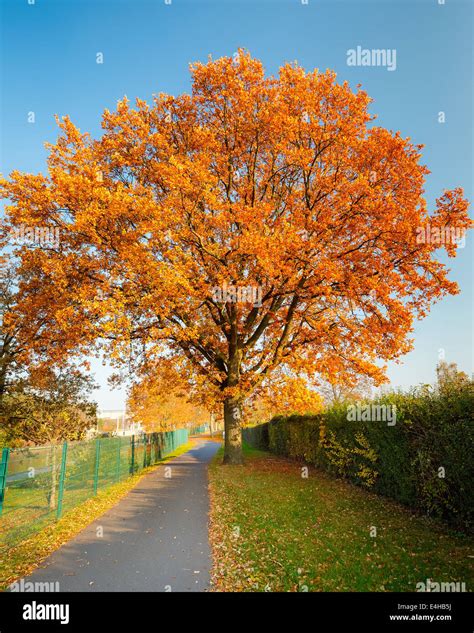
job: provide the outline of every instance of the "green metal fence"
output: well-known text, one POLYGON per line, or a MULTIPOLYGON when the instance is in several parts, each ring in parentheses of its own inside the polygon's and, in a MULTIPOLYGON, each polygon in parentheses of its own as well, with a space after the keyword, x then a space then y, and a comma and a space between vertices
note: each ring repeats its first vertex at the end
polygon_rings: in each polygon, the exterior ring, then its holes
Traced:
POLYGON ((208 424, 204 424, 202 425, 193 427, 189 430, 189 434, 192 435, 196 435, 209 433, 209 426, 208 424))
POLYGON ((80 504, 97 494, 99 490, 118 482, 143 469, 158 462, 188 441, 188 429, 180 429, 174 431, 128 436, 106 437, 84 442, 66 442, 60 445, 52 445, 14 449, 5 448, 1 451, 0 472, 0 550, 15 545, 60 517, 62 513, 80 504))

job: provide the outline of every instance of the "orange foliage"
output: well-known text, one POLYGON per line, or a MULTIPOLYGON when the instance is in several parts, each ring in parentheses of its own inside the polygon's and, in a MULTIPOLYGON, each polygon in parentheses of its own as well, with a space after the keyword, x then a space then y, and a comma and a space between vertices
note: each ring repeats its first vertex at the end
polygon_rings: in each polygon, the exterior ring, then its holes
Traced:
POLYGON ((165 431, 189 425, 196 426, 209 423, 210 415, 202 406, 198 406, 189 400, 189 393, 186 387, 182 382, 180 375, 169 366, 163 365, 160 369, 144 377, 141 381, 134 384, 130 391, 127 403, 127 409, 135 421, 140 422, 148 432, 165 431))
MULTIPOLYGON (((336 82, 335 72, 306 72, 296 64, 284 64, 277 77, 266 77, 261 63, 242 50, 237 56, 192 65, 192 94, 156 96, 151 106, 138 98, 133 108, 125 97, 114 112, 104 111, 102 137, 94 140, 81 133, 67 117, 59 122, 63 134, 50 149, 47 176, 15 173, 2 183, 3 195, 11 199, 7 212, 13 225, 58 227, 61 243, 50 248, 19 248, 23 267, 28 272, 16 313, 32 320, 46 314, 51 325, 40 341, 57 357, 73 348, 84 350, 94 341, 103 346, 111 358, 140 365, 165 353, 182 361, 183 372, 193 380, 193 389, 214 402, 237 403, 269 381, 277 366, 338 382, 363 374, 379 383, 385 379, 380 361, 394 360, 408 351, 414 318, 424 316, 435 299, 459 291, 434 253, 441 244, 417 239, 424 226, 468 228, 467 203, 460 189, 444 192, 430 216, 423 195, 427 168, 420 163, 420 145, 372 124, 367 93, 336 82), (222 302, 220 290, 225 284, 241 289, 222 302), (244 286, 257 289, 258 302, 241 290, 244 286), (67 332, 67 341, 58 346, 59 332, 67 332)), ((443 244, 451 257, 456 251, 456 244, 443 244)), ((236 423, 227 415, 229 429, 236 423)))
POLYGON ((280 377, 279 379, 274 377, 266 389, 261 390, 257 395, 250 400, 245 410, 244 420, 246 424, 253 424, 266 421, 277 415, 284 415, 297 414, 301 415, 318 413, 323 410, 324 402, 322 396, 311 387, 306 380, 300 377, 280 377))

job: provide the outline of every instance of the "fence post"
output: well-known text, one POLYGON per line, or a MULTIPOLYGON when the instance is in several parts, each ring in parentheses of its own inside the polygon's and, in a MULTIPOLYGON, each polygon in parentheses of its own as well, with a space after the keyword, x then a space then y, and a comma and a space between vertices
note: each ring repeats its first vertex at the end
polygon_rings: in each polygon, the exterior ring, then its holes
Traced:
POLYGON ((63 442, 62 455, 60 472, 59 481, 58 500, 57 505, 57 519, 61 518, 63 501, 64 488, 65 474, 66 470, 67 448, 67 442, 63 442))
POLYGON ((162 433, 158 432, 157 434, 156 432, 156 461, 161 460, 162 456, 162 433))
POLYGON ((146 468, 147 464, 147 436, 148 435, 144 434, 144 451, 143 464, 143 468, 146 468))
POLYGON ((8 464, 10 453, 10 448, 2 448, 2 458, 0 464, 0 516, 2 513, 4 501, 7 473, 8 464))
POLYGON ((100 458, 100 439, 99 437, 96 441, 95 467, 94 470, 94 483, 93 485, 94 495, 97 495, 98 487, 99 470, 100 458))
POLYGON ((133 476, 134 471, 135 457, 135 435, 132 435, 131 442, 131 467, 130 471, 133 476))
POLYGON ((121 456, 121 439, 122 438, 118 437, 118 446, 117 457, 116 472, 116 476, 118 482, 120 480, 120 476, 121 456))

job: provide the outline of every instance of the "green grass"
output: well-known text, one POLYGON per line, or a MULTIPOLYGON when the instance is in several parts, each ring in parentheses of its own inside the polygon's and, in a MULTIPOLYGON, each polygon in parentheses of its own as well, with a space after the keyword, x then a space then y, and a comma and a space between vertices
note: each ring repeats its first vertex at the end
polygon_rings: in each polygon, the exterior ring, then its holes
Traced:
MULTIPOLYGON (((60 457, 53 472, 39 473, 34 477, 8 483, 6 488, 3 509, 0 519, 0 555, 50 524, 56 521, 56 511, 59 483, 59 475, 60 457), (48 503, 54 477, 56 484, 56 493, 52 506, 48 503)), ((76 444, 69 448, 62 506, 64 513, 82 504, 94 496, 94 472, 95 446, 93 442, 76 444)), ((121 451, 121 459, 117 461, 117 444, 103 444, 99 471, 98 491, 125 480, 130 476, 129 465, 128 445, 123 444, 121 451)), ((135 451, 135 464, 137 473, 141 470, 144 455, 141 443, 135 451)), ((21 471, 27 470, 33 462, 25 461, 20 455, 20 460, 22 464, 21 471)), ((18 467, 18 454, 10 463, 18 467)), ((35 463, 35 469, 39 466, 35 463)))
POLYGON ((245 447, 246 462, 244 466, 222 466, 222 450, 217 454, 209 470, 211 498, 211 540, 214 562, 212 574, 214 591, 416 591, 416 584, 429 578, 435 582, 464 582, 469 592, 474 586, 473 568, 474 556, 473 540, 467 536, 450 531, 438 522, 416 515, 394 502, 309 467, 308 479, 303 478, 301 469, 304 464, 245 447), (373 525, 378 535, 371 537, 370 532, 373 525))
MULTIPOLYGON (((97 496, 88 499, 76 507, 65 511, 60 521, 55 521, 53 513, 37 517, 37 521, 32 527, 37 533, 18 542, 16 538, 8 544, 0 542, 0 591, 5 589, 13 582, 33 571, 43 560, 62 545, 78 534, 84 528, 121 500, 131 489, 135 487, 144 476, 170 460, 190 450, 193 446, 193 442, 188 442, 175 450, 156 464, 141 470, 137 473, 115 484, 110 485, 98 492, 97 496)), ((8 524, 10 528, 15 527, 17 522, 20 518, 20 513, 12 512, 0 519, 0 526, 5 531, 7 522, 15 516, 15 525, 8 524)), ((27 498, 23 497, 19 500, 10 499, 11 504, 24 503, 27 498)), ((24 535, 20 529, 17 534, 24 535)))

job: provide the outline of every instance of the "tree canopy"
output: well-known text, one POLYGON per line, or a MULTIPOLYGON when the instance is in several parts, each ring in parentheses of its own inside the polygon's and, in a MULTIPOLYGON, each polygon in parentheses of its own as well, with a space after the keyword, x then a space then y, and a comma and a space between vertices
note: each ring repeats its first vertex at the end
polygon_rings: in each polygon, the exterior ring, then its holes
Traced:
MULTIPOLYGON (((458 289, 434 254, 440 244, 417 239, 421 227, 468 227, 467 203, 460 188, 442 193, 430 215, 424 196, 424 181, 429 170, 420 163, 422 146, 374 124, 368 110, 371 100, 363 90, 337 83, 335 72, 307 71, 295 64, 284 64, 276 76, 266 76, 261 62, 241 49, 237 55, 191 65, 192 94, 155 96, 152 106, 137 98, 134 108, 125 97, 114 112, 104 111, 101 137, 95 140, 83 133, 66 117, 60 121, 61 135, 49 148, 48 173, 36 175, 13 172, 2 184, 3 195, 9 198, 8 214, 11 225, 44 226, 59 230, 59 243, 40 248, 20 247, 21 269, 27 273, 15 314, 34 320, 45 316, 51 326, 40 337, 56 359, 71 350, 88 352, 97 343, 116 363, 126 362, 132 373, 161 358, 176 359, 191 389, 224 406, 226 437, 225 460, 236 463, 241 460, 241 407, 247 396, 268 383, 277 367, 298 376, 356 383, 361 374, 378 383, 384 379, 383 362, 397 358, 411 348, 409 337, 415 317, 424 317, 433 301, 458 289), (59 332, 68 332, 63 346, 57 344, 59 332)), ((456 242, 443 243, 449 255, 456 254, 456 242)))

